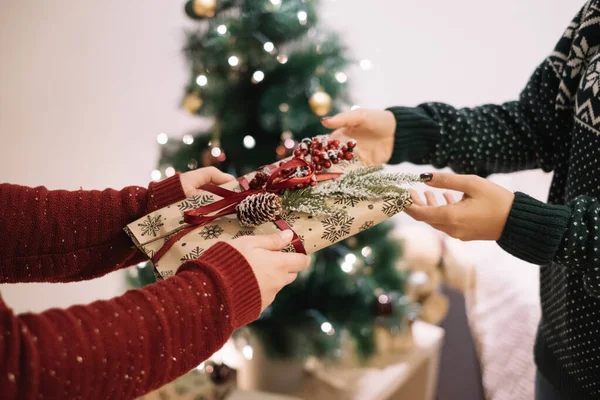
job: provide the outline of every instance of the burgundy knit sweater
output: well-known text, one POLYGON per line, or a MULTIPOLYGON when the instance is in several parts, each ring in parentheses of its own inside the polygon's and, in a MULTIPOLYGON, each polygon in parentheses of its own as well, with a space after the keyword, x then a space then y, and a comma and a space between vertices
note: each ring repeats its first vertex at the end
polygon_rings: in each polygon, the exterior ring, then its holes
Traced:
MULTIPOLYGON (((185 263, 174 277, 125 294, 114 299, 66 309, 52 309, 39 314, 16 314, 0 299, 0 399, 132 399, 158 388, 197 366, 221 347, 235 329, 254 320, 260 314, 261 298, 256 278, 243 256, 227 244, 219 243, 197 260, 185 263)), ((43 187, 31 188, 0 183, 0 282, 64 282, 91 279, 144 260, 143 255, 134 249, 122 227, 150 212, 184 198, 179 176, 152 185, 148 188, 130 187, 120 191, 50 191, 43 187)))

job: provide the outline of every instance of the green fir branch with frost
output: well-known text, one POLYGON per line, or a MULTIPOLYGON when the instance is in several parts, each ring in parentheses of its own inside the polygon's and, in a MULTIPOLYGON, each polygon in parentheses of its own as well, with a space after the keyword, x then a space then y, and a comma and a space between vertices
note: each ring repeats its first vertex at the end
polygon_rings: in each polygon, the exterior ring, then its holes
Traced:
POLYGON ((339 210, 332 208, 325 202, 323 197, 319 195, 315 195, 313 192, 313 188, 306 188, 304 189, 298 189, 286 190, 282 196, 282 205, 284 209, 292 211, 305 213, 317 216, 331 216, 339 213, 339 210))
POLYGON ((284 192, 282 199, 284 208, 293 211, 306 213, 317 216, 330 216, 347 211, 333 208, 325 201, 351 198, 361 201, 366 199, 375 200, 406 195, 406 189, 402 185, 424 182, 420 178, 412 174, 383 172, 383 166, 368 166, 351 171, 338 178, 317 186, 298 190, 288 190, 284 192))

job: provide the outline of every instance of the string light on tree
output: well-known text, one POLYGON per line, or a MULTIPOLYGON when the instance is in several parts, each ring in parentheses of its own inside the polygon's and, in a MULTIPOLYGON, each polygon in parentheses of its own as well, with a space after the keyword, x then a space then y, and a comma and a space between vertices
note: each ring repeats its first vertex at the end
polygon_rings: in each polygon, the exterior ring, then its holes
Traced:
POLYGON ((216 0, 193 0, 192 7, 195 14, 202 17, 213 17, 215 14, 216 4, 216 0))
POLYGON ((285 158, 289 156, 293 153, 294 148, 296 147, 297 143, 293 138, 292 132, 288 131, 284 131, 281 136, 281 140, 279 144, 276 149, 277 159, 281 159, 285 158))
POLYGON ((252 83, 256 84, 262 82, 265 76, 264 72, 263 72, 259 70, 255 71, 252 77, 252 83))
POLYGON ((321 117, 327 115, 331 111, 332 107, 332 97, 321 88, 319 88, 309 99, 309 104, 313 112, 317 115, 321 117))
POLYGON ((321 330, 328 335, 333 335, 335 332, 331 323, 329 322, 325 322, 321 324, 321 330))
POLYGON ((297 144, 297 143, 292 137, 292 133, 288 131, 282 134, 282 138, 284 142, 284 147, 287 149, 291 150, 295 148, 297 144))
POLYGON ((199 86, 203 87, 207 85, 208 81, 207 77, 205 75, 201 74, 196 78, 196 82, 198 85, 199 86))
POLYGON ((198 168, 198 161, 195 159, 190 159, 188 162, 187 166, 190 170, 194 170, 194 169, 198 168))
POLYGON ((215 146, 211 148, 211 155, 216 158, 219 158, 222 152, 220 148, 215 146))
POLYGON ((269 41, 269 42, 264 43, 263 47, 265 51, 271 54, 273 54, 275 51, 275 47, 273 43, 269 41))
POLYGON ((273 5, 277 6, 281 5, 281 0, 270 0, 270 1, 273 5))
POLYGON ((175 169, 171 166, 170 166, 165 169, 165 175, 166 177, 170 177, 174 175, 175 173, 175 169))
POLYGON ((187 145, 190 145, 194 143, 194 137, 190 134, 185 134, 182 139, 183 143, 187 145))
POLYGON ((222 24, 217 27, 217 32, 221 35, 225 35, 227 32, 227 26, 222 24))
POLYGON ((299 11, 297 15, 299 22, 302 25, 306 25, 307 21, 307 15, 306 11, 299 11))
POLYGON ((288 103, 283 103, 279 105, 279 109, 282 114, 282 123, 283 131, 281 135, 281 140, 279 144, 276 149, 277 159, 282 159, 287 157, 291 155, 298 144, 296 140, 294 140, 293 133, 288 129, 289 107, 288 103))
POLYGON ((165 133, 160 133, 157 137, 157 142, 161 145, 163 145, 167 143, 168 141, 168 135, 165 133))
POLYGON ((151 179, 154 181, 158 181, 160 180, 162 175, 160 171, 155 169, 151 173, 151 179))
POLYGON ((371 69, 372 65, 371 61, 367 59, 364 59, 360 61, 360 65, 363 70, 367 70, 371 69))
POLYGON ((256 143, 256 141, 253 136, 249 135, 246 135, 243 140, 243 144, 245 148, 249 149, 253 149, 255 147, 256 143))
POLYGON ((286 64, 288 60, 288 56, 286 55, 280 55, 282 54, 278 55, 277 59, 280 64, 286 64))
POLYGON ((230 56, 228 60, 229 65, 233 67, 235 67, 239 65, 239 58, 236 56, 230 56))
POLYGON ((370 247, 366 246, 361 249, 361 253, 363 256, 364 257, 369 257, 372 253, 372 249, 370 247))
POLYGON ((351 111, 353 111, 360 108, 360 106, 358 105, 354 105, 351 107, 351 111))
POLYGON ((345 83, 347 80, 347 75, 343 72, 339 71, 341 72, 336 72, 335 75, 336 80, 340 83, 345 83))

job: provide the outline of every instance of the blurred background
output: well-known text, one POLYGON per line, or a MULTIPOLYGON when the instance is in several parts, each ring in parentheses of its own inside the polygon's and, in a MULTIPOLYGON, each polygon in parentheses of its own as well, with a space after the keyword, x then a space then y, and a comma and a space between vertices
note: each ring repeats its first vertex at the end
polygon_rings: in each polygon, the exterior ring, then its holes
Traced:
MULTIPOLYGON (((160 157, 157 137, 161 132, 176 138, 206 123, 178 107, 190 74, 182 50, 185 40, 184 29, 195 25, 183 12, 183 2, 149 0, 142 2, 109 0, 100 2, 78 2, 70 0, 43 2, 0 1, 0 160, 0 181, 32 186, 44 185, 52 189, 86 189, 119 188, 129 185, 147 185, 160 157)), ((449 1, 321 0, 320 22, 338 33, 354 58, 370 62, 347 69, 351 97, 360 108, 382 108, 394 105, 416 105, 424 101, 444 101, 458 107, 515 100, 536 66, 551 50, 582 2, 551 0, 461 0, 449 1)), ((39 311, 54 306, 62 307, 117 295, 128 289, 122 271, 94 281, 65 285, 0 285, 5 300, 16 312, 39 311)), ((492 288, 485 293, 518 294, 535 316, 537 267, 526 265, 503 254, 494 244, 470 243, 459 246, 471 265, 489 273, 485 281, 504 279, 507 286, 492 288)), ((491 178, 511 190, 520 190, 544 200, 551 176, 538 171, 491 178)), ((419 173, 429 168, 402 164, 396 170, 419 173)), ((403 228, 416 223, 404 216, 396 218, 403 228)), ((476 341, 486 342, 486 329, 476 341)), ((473 306, 472 317, 484 311, 473 306)), ((483 347, 480 357, 486 362, 486 353, 483 347)), ((485 326, 505 323, 499 320, 485 326)))

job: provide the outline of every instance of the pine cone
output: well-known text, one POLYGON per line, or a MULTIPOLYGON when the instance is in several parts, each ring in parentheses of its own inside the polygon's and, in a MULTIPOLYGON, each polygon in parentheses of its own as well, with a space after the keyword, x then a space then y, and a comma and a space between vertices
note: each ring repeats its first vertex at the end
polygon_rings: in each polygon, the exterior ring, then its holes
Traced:
POLYGON ((282 211, 282 200, 278 195, 271 193, 261 193, 259 194, 251 195, 242 201, 236 208, 238 220, 242 226, 249 227, 254 227, 274 220, 282 211))

